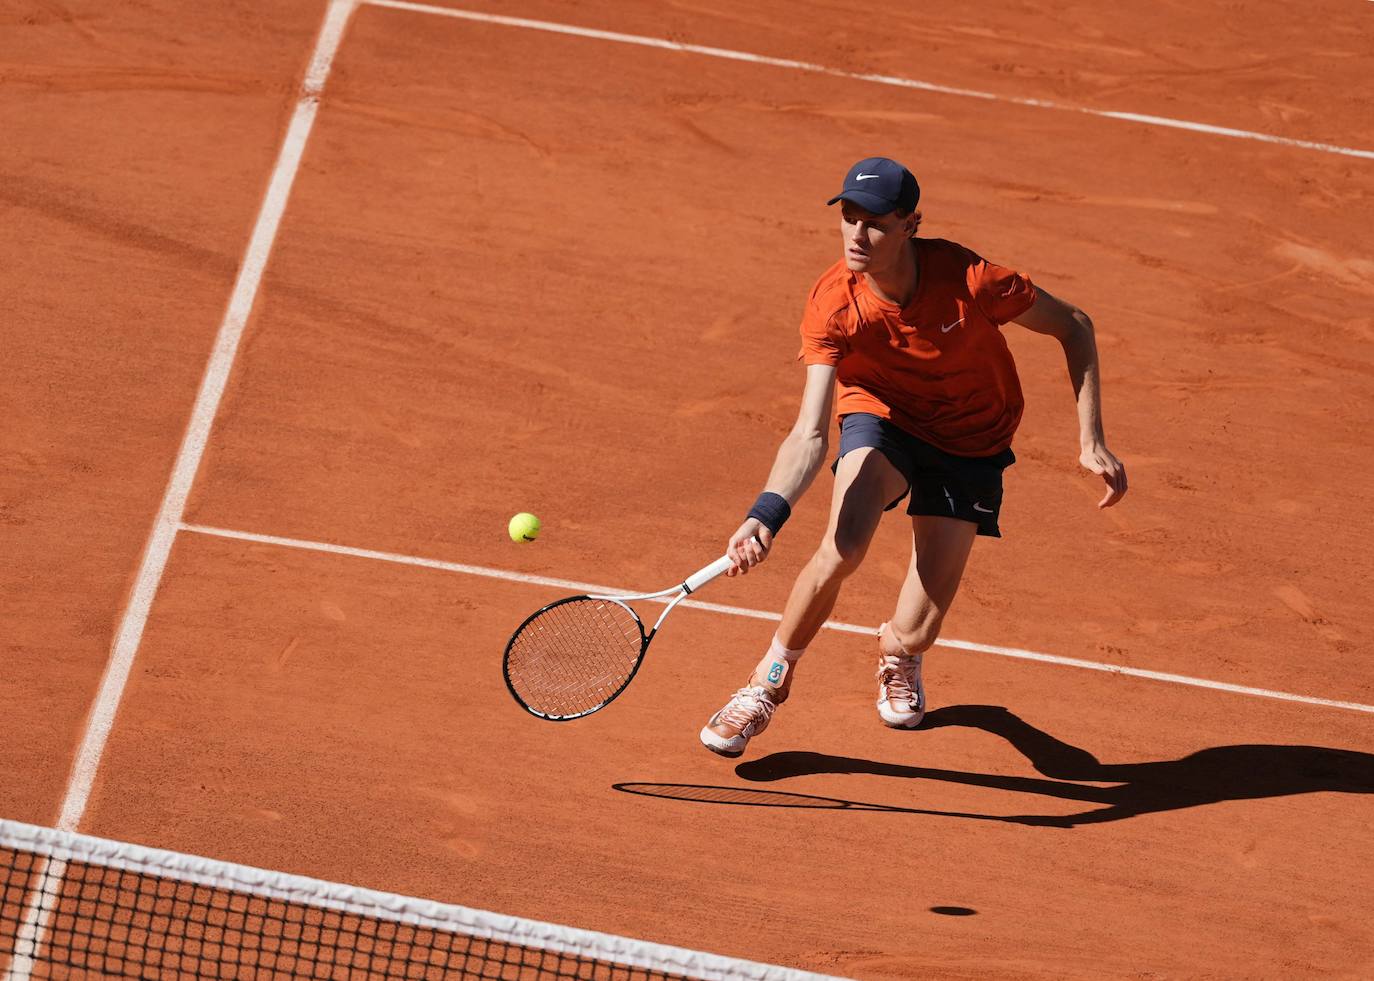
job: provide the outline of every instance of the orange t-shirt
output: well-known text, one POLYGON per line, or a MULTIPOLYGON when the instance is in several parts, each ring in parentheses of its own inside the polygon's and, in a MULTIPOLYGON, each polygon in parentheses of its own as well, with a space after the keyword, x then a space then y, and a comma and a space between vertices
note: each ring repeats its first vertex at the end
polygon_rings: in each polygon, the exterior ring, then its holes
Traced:
POLYGON ((826 270, 811 291, 801 326, 801 358, 807 363, 837 366, 837 415, 862 412, 875 414, 946 452, 963 456, 988 456, 1008 448, 1021 418, 1024 402, 1013 358, 999 327, 1025 312, 1035 302, 1036 290, 1027 276, 988 262, 959 244, 937 239, 913 239, 920 274, 915 294, 905 308, 877 297, 861 275, 848 270, 843 260, 826 270))

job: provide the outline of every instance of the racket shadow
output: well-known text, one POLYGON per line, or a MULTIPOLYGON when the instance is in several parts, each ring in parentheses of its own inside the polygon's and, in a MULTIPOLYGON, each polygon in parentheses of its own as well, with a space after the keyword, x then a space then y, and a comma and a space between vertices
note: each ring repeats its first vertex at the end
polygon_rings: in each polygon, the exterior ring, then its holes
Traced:
POLYGON ((754 788, 707 785, 636 782, 620 782, 612 785, 612 789, 627 794, 696 803, 734 806, 861 811, 952 817, 998 821, 1006 819, 988 815, 930 809, 902 807, 790 792, 759 790, 754 788))

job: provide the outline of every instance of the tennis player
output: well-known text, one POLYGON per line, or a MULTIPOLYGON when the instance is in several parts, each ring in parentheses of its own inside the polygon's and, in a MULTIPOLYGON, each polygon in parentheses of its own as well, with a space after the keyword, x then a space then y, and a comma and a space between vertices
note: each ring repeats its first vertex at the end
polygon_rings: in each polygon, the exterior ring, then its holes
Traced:
POLYGON ((792 588, 779 628, 748 680, 700 731, 703 745, 722 756, 738 757, 787 698, 799 660, 833 609, 843 582, 860 566, 883 512, 906 502, 914 542, 909 568, 891 616, 878 633, 876 709, 884 725, 907 729, 920 725, 927 705, 921 674, 923 654, 935 643, 959 584, 976 535, 999 537, 1003 470, 1015 461, 1011 445, 1024 405, 1014 361, 1000 328, 1011 322, 1054 338, 1063 348, 1077 406, 1082 464, 1107 484, 1098 508, 1114 506, 1128 490, 1125 468, 1107 447, 1101 422, 1099 368, 1092 322, 1081 310, 1035 287, 1026 275, 992 263, 951 241, 920 237, 919 186, 910 171, 895 161, 877 156, 854 164, 830 205, 839 204, 843 258, 823 273, 810 292, 800 328, 806 379, 797 421, 778 451, 764 490, 727 543, 737 575, 764 561, 779 530, 826 460, 831 408, 840 416, 840 440, 829 524, 819 546, 792 588))

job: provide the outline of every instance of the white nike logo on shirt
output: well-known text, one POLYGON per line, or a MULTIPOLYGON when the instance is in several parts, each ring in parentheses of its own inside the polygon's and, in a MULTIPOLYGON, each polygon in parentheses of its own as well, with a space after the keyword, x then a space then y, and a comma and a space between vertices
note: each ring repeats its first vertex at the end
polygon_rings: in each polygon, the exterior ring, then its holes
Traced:
POLYGON ((955 327, 962 323, 967 318, 960 318, 960 320, 948 325, 942 325, 941 329, 943 333, 947 333, 955 327))

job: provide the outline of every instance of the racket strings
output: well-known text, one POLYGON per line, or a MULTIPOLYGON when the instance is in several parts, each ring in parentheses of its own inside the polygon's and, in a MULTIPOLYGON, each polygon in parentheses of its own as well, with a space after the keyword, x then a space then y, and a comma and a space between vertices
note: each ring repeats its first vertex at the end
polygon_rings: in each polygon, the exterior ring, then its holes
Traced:
POLYGON ((507 656, 507 677, 516 695, 531 709, 546 716, 565 717, 584 714, 604 704, 621 691, 634 673, 642 652, 644 636, 639 620, 630 609, 617 602, 588 598, 579 598, 549 606, 525 624, 512 641, 507 656))

